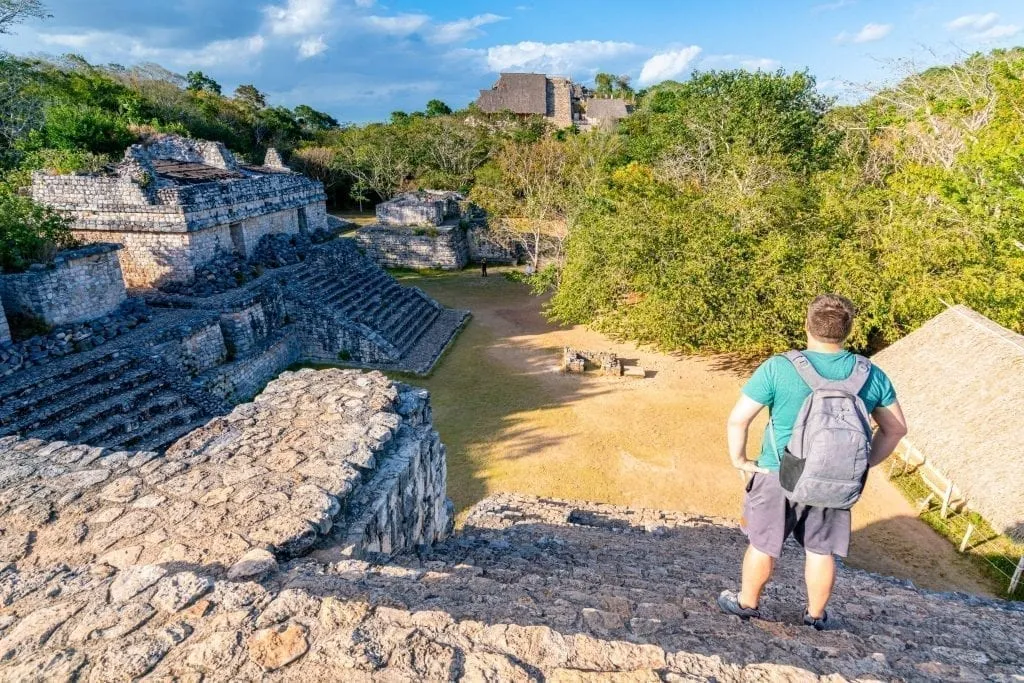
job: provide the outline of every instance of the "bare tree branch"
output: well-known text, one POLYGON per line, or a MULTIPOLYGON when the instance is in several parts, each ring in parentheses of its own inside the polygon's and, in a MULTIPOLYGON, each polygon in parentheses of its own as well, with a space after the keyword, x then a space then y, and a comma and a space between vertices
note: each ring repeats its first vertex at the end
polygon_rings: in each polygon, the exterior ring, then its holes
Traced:
POLYGON ((52 17, 41 0, 0 0, 0 34, 9 34, 13 25, 21 23, 30 18, 46 19, 52 17))

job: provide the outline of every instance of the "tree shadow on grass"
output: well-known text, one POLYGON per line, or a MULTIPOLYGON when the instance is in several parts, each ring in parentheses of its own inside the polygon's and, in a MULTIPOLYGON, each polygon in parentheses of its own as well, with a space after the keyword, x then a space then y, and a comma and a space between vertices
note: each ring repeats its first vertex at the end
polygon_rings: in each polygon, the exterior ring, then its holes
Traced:
MULTIPOLYGON (((554 329, 534 310, 490 307, 490 313, 515 324, 508 334, 482 322, 480 316, 474 315, 429 377, 419 378, 387 373, 407 383, 430 390, 435 427, 447 449, 449 494, 459 510, 469 507, 489 494, 487 476, 482 470, 496 460, 509 461, 531 456, 562 444, 569 435, 537 426, 546 412, 562 410, 578 401, 608 392, 614 388, 583 380, 553 384, 543 379, 556 373, 559 354, 517 343, 513 338, 541 334, 554 329), (509 350, 514 362, 494 356, 495 349, 509 350)), ((521 285, 494 278, 498 284, 489 294, 476 289, 474 280, 465 274, 453 274, 445 278, 408 279, 404 283, 419 286, 444 305, 472 310, 481 305, 493 305, 494 299, 482 304, 481 297, 528 297, 527 301, 537 302, 521 285), (475 288, 462 287, 473 283, 475 288)))

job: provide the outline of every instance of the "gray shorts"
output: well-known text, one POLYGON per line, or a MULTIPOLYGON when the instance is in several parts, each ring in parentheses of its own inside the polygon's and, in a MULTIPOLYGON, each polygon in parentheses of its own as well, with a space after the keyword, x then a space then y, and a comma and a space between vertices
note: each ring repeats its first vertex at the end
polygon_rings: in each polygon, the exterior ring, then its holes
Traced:
POLYGON ((790 534, 808 551, 817 554, 847 556, 851 532, 851 511, 847 510, 813 507, 790 502, 785 496, 777 472, 767 474, 756 473, 748 483, 741 526, 751 545, 756 549, 775 558, 780 556, 784 542, 790 534))

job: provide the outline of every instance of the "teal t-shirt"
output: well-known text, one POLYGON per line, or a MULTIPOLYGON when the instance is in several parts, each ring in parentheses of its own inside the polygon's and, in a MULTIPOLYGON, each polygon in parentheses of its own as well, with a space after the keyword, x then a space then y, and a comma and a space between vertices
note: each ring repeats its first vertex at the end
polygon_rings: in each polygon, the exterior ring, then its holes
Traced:
MULTIPOLYGON (((766 428, 758 465, 773 471, 779 470, 779 456, 784 450, 789 440, 800 409, 811 390, 800 377, 792 363, 783 356, 773 356, 760 365, 742 389, 743 394, 755 401, 769 407, 769 413, 775 436, 776 448, 772 446, 770 439, 771 430, 766 428)), ((849 377, 856 365, 855 355, 846 350, 834 353, 802 351, 813 367, 822 377, 832 380, 840 380, 849 377)), ((896 401, 896 394, 892 383, 881 369, 873 364, 869 377, 859 394, 870 414, 879 406, 886 407, 896 401)))

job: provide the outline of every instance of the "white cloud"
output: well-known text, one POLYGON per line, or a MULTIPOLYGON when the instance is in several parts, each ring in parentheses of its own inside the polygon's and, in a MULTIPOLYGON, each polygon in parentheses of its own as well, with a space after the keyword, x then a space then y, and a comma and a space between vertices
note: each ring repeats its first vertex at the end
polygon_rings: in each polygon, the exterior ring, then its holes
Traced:
POLYGON ((213 41, 195 49, 183 49, 153 46, 149 43, 132 36, 112 32, 92 31, 78 34, 55 34, 39 33, 38 38, 44 44, 90 53, 93 61, 109 61, 123 63, 153 61, 176 67, 207 68, 247 65, 266 48, 266 41, 261 35, 213 41))
POLYGON ((1006 24, 993 26, 986 30, 969 36, 974 40, 995 40, 1010 37, 1015 35, 1021 31, 1021 27, 1013 24, 1006 24))
POLYGON ((979 41, 992 41, 1010 37, 1015 35, 1021 31, 1021 27, 1014 24, 998 24, 999 14, 992 12, 982 14, 974 14, 964 15, 949 22, 946 27, 951 31, 965 33, 968 40, 979 41))
POLYGON ((308 35, 322 30, 330 15, 334 4, 333 0, 287 0, 284 6, 269 6, 264 8, 264 13, 272 33, 276 35, 308 35))
POLYGON ((258 34, 250 37, 214 41, 197 50, 185 50, 173 59, 179 63, 210 67, 218 66, 223 64, 242 63, 260 54, 266 46, 266 40, 258 34))
POLYGON ((959 17, 951 21, 947 25, 947 29, 956 31, 968 29, 972 31, 983 31, 992 27, 998 20, 998 14, 993 12, 983 14, 970 14, 959 17))
POLYGON ((388 35, 405 36, 415 33, 429 24, 430 17, 423 14, 404 13, 393 16, 370 15, 363 19, 365 26, 374 31, 388 35))
POLYGON ((774 71, 781 67, 781 63, 779 60, 767 58, 754 58, 750 59, 744 59, 740 61, 741 66, 749 70, 774 71))
POLYGON ((648 59, 643 65, 639 79, 640 85, 648 85, 681 76, 702 50, 699 46, 692 45, 681 49, 656 54, 648 59))
POLYGON ((769 58, 757 57, 753 57, 748 55, 726 54, 720 55, 709 55, 701 59, 701 66, 713 67, 716 66, 727 67, 739 66, 746 69, 751 70, 774 71, 783 65, 779 60, 769 58))
POLYGON ((851 5, 856 4, 856 0, 835 0, 837 1, 817 5, 812 8, 812 12, 817 13, 837 10, 851 5))
POLYGON ((447 43, 460 42, 480 35, 479 27, 501 21, 507 18, 490 12, 472 17, 435 25, 428 38, 434 43, 447 43))
POLYGON ((884 38, 890 34, 893 28, 893 24, 887 24, 867 23, 861 30, 854 34, 844 31, 837 35, 834 40, 838 43, 854 43, 858 44, 876 41, 884 38))
POLYGON ((375 0, 355 0, 355 5, 360 8, 369 8, 375 5, 375 0))
POLYGON ((328 46, 323 35, 304 39, 298 44, 298 55, 300 59, 308 59, 321 54, 327 50, 328 46))
POLYGON ((639 51, 639 46, 626 42, 582 40, 562 43, 545 43, 528 41, 512 44, 493 46, 486 50, 486 62, 489 69, 496 72, 512 70, 534 70, 542 72, 571 75, 576 72, 601 66, 603 62, 639 51))

